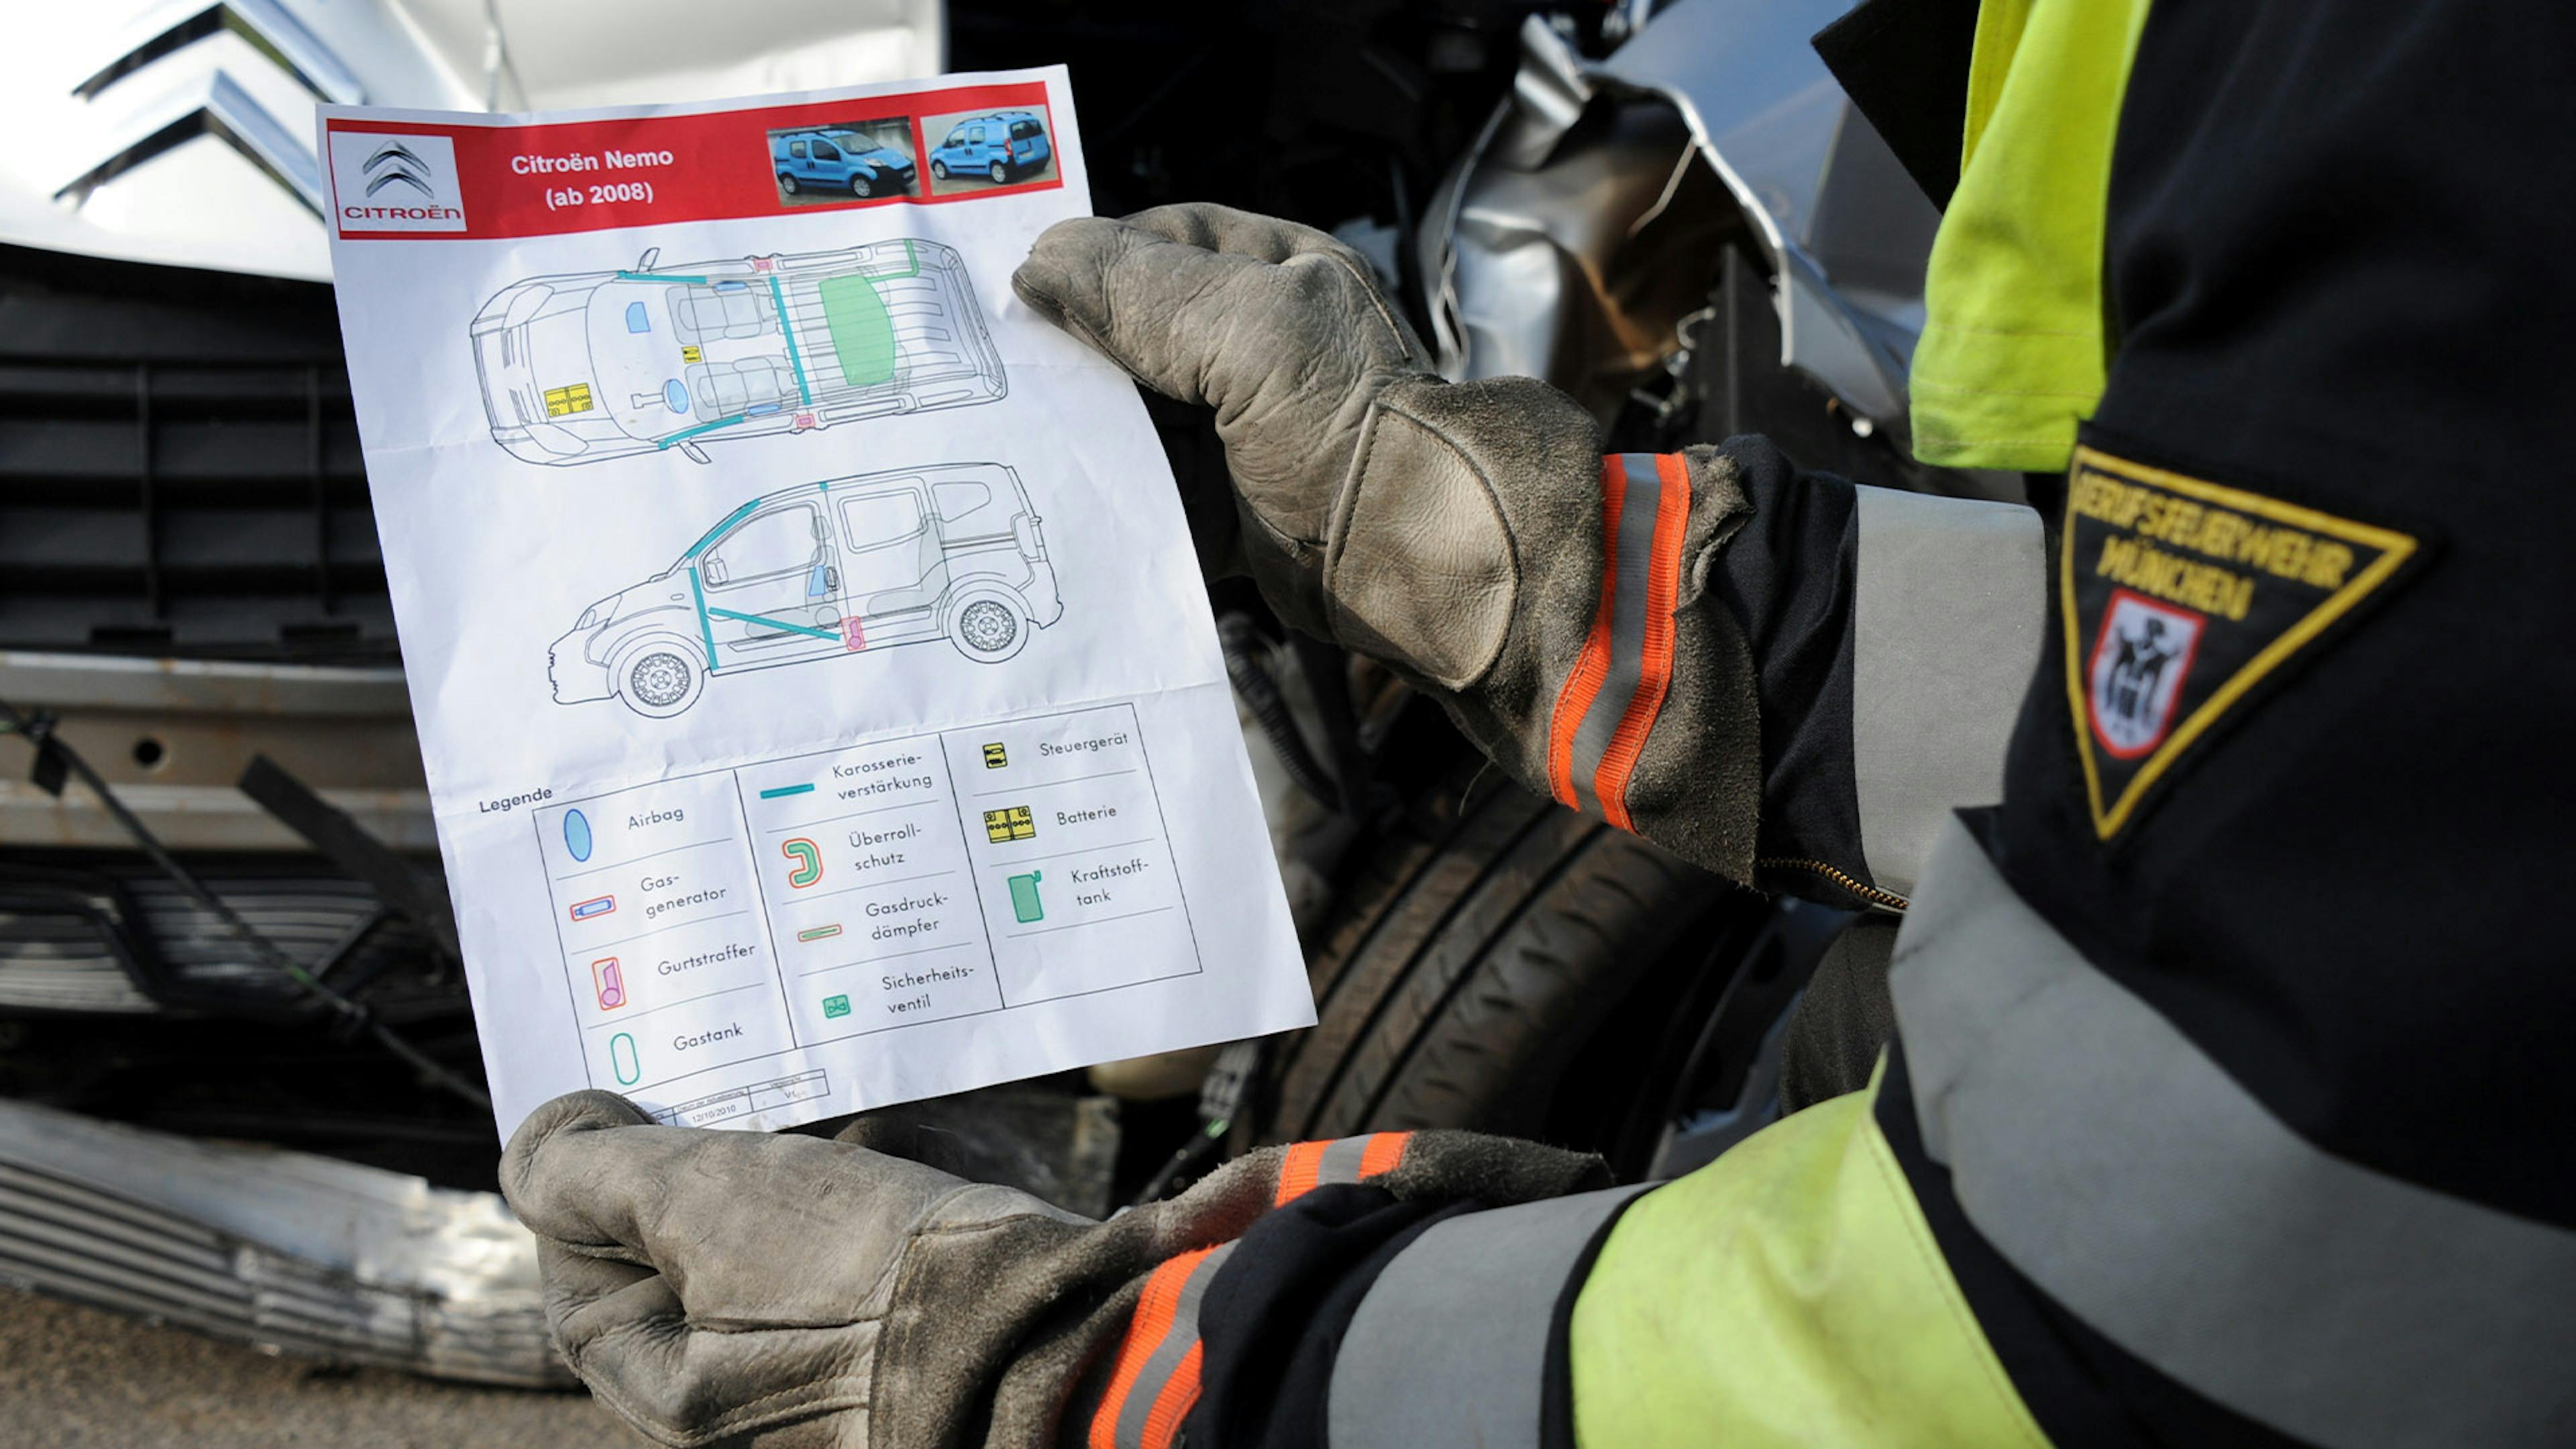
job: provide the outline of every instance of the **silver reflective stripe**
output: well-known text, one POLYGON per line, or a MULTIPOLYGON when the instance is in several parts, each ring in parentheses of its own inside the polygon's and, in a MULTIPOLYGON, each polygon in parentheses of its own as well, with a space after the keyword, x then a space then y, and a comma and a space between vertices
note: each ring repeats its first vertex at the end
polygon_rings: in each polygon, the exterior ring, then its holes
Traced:
POLYGON ((1596 777, 1609 746, 1641 683, 1654 540, 1664 488, 1654 454, 1616 455, 1618 479, 1604 481, 1622 488, 1622 505, 1612 559, 1614 570, 1610 622, 1608 672, 1576 729, 1571 744, 1571 775, 1578 809, 1596 816, 1604 813, 1596 791, 1596 777))
POLYGON ((1549 1329, 1557 1299, 1583 1250, 1602 1225, 1645 1186, 1633 1186, 1468 1214, 1438 1223, 1399 1254, 1371 1286, 1343 1338, 1335 1360, 1327 1402, 1328 1445, 1341 1449, 1536 1449, 1541 1436, 1541 1401, 1549 1329))
POLYGON ((2038 515, 2025 507, 1858 486, 1852 739, 1854 777, 1865 861, 1876 886, 1909 897, 1934 837, 1952 809, 2000 800, 2003 761, 2011 729, 2039 659, 2045 623, 2044 539, 2038 515))
POLYGON ((1360 1181, 1362 1164, 1372 1139, 1368 1134, 1334 1140, 1325 1148, 1318 1162, 1315 1186, 1355 1184, 1360 1181))
POLYGON ((1198 1312, 1208 1286, 1237 1246, 1230 1241, 1212 1251, 1192 1268, 1180 1292, 1172 1325, 1147 1360, 1130 1387, 1115 1428, 1114 1442, 1119 1449, 1143 1449, 1148 1419, 1156 1402, 1189 1353, 1199 1346, 1198 1312))
POLYGON ((2129 1352, 2213 1400, 2305 1440, 2333 1446, 2561 1445, 2576 1443, 2576 1235, 2426 1189, 2332 1156, 2293 1132, 2153 1008, 2096 969, 2011 891, 1961 825, 1942 833, 1900 938, 1890 980, 1926 1147, 1948 1166, 1965 1215, 1999 1252, 2069 1310, 2129 1352))

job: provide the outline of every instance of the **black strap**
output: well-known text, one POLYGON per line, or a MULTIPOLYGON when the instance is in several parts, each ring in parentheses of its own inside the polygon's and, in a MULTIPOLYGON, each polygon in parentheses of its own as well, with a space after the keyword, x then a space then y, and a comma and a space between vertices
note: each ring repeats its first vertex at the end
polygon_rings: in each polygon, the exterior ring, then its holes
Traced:
POLYGON ((311 844, 315 849, 374 890, 378 897, 421 929, 436 950, 452 962, 462 961, 451 910, 442 882, 423 873, 367 832, 357 821, 324 800, 301 781, 262 754, 253 758, 236 784, 243 793, 311 844))

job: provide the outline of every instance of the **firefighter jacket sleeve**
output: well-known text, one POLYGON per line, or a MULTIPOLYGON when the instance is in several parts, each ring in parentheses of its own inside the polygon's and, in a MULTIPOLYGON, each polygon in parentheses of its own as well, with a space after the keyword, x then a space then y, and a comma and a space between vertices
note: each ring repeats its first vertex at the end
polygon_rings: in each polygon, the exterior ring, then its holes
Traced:
POLYGON ((1220 207, 1193 205, 1051 227, 1014 278, 1020 297, 1161 393, 1213 408, 1233 478, 1246 566, 1285 621, 1391 663, 1439 701, 1487 754, 1533 791, 1642 834, 1735 881, 1779 884, 1853 904, 1900 905, 1943 811, 1993 800, 2011 711, 2037 649, 2043 593, 2039 524, 2026 509, 1884 492, 1799 473, 1759 438, 1667 455, 1602 455, 1594 420, 1566 395, 1530 378, 1445 383, 1355 252, 1321 232, 1220 207))
POLYGON ((1275 1222, 1347 1224, 1343 1246, 1361 1255, 1395 1246, 1474 1204, 1521 1204, 1597 1187, 1605 1179, 1597 1158, 1462 1132, 1395 1133, 1261 1150, 1234 1160, 1180 1196, 1094 1223, 1008 1187, 964 1181, 926 1164, 822 1138, 663 1127, 616 1094, 587 1090, 548 1102, 519 1127, 503 1157, 501 1183, 514 1210, 537 1236, 548 1320, 566 1360, 603 1403, 657 1443, 786 1449, 1171 1448, 1200 1398, 1210 1286, 1235 1259, 1313 1268, 1312 1231, 1281 1234, 1275 1222), (1250 1240, 1255 1232, 1289 1245, 1275 1255, 1250 1240), (1300 1219, 1294 1209, 1311 1196, 1327 1212, 1300 1219))

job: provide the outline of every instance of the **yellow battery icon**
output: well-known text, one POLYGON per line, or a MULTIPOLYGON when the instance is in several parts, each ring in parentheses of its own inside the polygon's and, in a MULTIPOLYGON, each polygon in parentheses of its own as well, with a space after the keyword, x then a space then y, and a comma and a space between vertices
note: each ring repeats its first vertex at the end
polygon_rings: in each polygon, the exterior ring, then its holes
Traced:
POLYGON ((1030 806, 1021 805, 983 812, 983 821, 991 844, 1033 839, 1035 832, 1034 822, 1030 806))

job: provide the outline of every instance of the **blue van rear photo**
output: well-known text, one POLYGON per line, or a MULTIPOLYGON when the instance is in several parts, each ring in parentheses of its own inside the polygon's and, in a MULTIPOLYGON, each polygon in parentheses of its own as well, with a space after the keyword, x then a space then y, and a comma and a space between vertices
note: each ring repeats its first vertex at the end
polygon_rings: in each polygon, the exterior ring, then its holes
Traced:
POLYGON ((816 192, 843 192, 858 198, 909 193, 916 182, 916 164, 911 158, 856 131, 837 129, 772 133, 773 160, 780 190, 789 197, 816 192))
POLYGON ((930 163, 933 179, 944 180, 953 175, 982 176, 998 184, 1043 171, 1051 159, 1051 147, 1043 122, 1033 112, 1011 111, 960 120, 931 152, 930 163))

